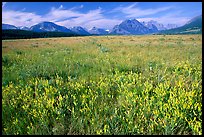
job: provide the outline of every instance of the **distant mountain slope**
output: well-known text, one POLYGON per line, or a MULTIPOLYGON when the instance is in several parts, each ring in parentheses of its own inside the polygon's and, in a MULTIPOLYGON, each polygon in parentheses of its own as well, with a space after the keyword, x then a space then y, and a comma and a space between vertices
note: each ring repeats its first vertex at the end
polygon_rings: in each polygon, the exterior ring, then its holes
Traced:
POLYGON ((158 21, 151 20, 147 22, 144 21, 140 23, 144 24, 143 25, 149 28, 148 26, 152 25, 156 26, 156 27, 159 31, 162 30, 166 30, 175 28, 179 27, 175 24, 170 24, 170 23, 166 25, 156 22, 158 21))
POLYGON ((106 30, 101 28, 94 27, 91 29, 87 31, 91 34, 98 35, 104 35, 108 34, 108 30, 107 32, 106 30))
POLYGON ((90 33, 88 32, 83 28, 79 26, 76 26, 69 29, 77 34, 82 35, 90 35, 90 33))
POLYGON ((32 31, 39 32, 60 32, 75 33, 73 32, 67 28, 63 26, 60 26, 54 23, 50 22, 43 22, 41 23, 40 23, 30 27, 31 32, 32 31))
POLYGON ((158 32, 160 30, 165 30, 166 29, 163 24, 156 22, 158 21, 151 20, 147 22, 143 21, 141 23, 145 26, 153 25, 157 28, 158 32))
POLYGON ((192 19, 187 23, 184 25, 180 27, 168 30, 165 30, 158 33, 161 34, 201 34, 202 32, 202 15, 201 15, 199 16, 198 16, 192 19))
POLYGON ((11 29, 18 29, 16 26, 8 24, 2 24, 2 30, 11 29))

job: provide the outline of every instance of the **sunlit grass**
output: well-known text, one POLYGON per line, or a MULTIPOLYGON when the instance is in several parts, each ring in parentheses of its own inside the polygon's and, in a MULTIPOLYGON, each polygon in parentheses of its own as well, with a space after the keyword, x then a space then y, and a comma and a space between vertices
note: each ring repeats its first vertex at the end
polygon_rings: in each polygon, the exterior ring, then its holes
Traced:
POLYGON ((169 134, 202 134, 202 80, 201 76, 202 66, 202 35, 162 35, 160 36, 96 36, 40 39, 20 40, 6 40, 2 41, 2 130, 3 134, 169 134))

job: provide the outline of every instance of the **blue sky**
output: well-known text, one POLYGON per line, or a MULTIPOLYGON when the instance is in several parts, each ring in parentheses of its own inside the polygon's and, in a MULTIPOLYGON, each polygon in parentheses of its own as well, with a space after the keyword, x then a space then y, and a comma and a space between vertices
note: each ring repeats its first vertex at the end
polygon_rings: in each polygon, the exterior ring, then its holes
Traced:
POLYGON ((66 27, 81 26, 89 29, 95 26, 96 27, 110 29, 116 25, 121 23, 124 19, 132 19, 134 18, 140 21, 147 21, 154 20, 165 25, 169 23, 172 24, 183 25, 192 18, 202 14, 202 2, 3 2, 2 7, 2 23, 10 24, 17 26, 25 26, 29 27, 38 23, 45 21, 50 21, 55 23, 66 27))

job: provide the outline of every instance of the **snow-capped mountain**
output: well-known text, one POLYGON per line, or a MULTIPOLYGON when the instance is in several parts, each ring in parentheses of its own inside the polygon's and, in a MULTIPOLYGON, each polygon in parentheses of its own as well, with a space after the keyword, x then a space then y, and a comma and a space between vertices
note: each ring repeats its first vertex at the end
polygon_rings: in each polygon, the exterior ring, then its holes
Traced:
POLYGON ((106 29, 94 27, 91 29, 87 31, 91 34, 98 35, 107 35, 108 33, 108 31, 106 29))
POLYGON ((2 30, 9 29, 18 29, 16 26, 8 24, 2 24, 2 30))
POLYGON ((90 33, 88 32, 83 28, 79 26, 73 26, 75 27, 72 27, 69 29, 77 34, 82 35, 90 35, 90 33))
POLYGON ((43 22, 41 23, 40 23, 30 27, 31 32, 32 31, 39 32, 50 32, 48 31, 55 32, 63 32, 74 33, 72 31, 67 28, 63 26, 60 26, 54 23, 50 22, 43 22))
POLYGON ((138 35, 151 33, 151 30, 150 29, 146 27, 141 23, 135 19, 129 19, 124 21, 120 24, 115 26, 111 32, 111 34, 118 34, 127 35, 134 34, 132 35, 137 34, 138 34, 138 35))

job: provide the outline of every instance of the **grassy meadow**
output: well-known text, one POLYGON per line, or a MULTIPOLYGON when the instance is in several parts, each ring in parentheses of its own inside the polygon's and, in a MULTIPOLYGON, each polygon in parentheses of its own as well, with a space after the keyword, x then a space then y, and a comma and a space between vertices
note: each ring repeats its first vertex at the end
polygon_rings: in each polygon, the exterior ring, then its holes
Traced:
POLYGON ((202 35, 148 35, 144 36, 98 36, 34 39, 2 40, 2 133, 7 135, 16 134, 29 134, 42 135, 61 134, 65 135, 70 134, 113 134, 118 135, 122 134, 147 135, 163 134, 170 135, 174 134, 197 135, 202 135, 202 35))

